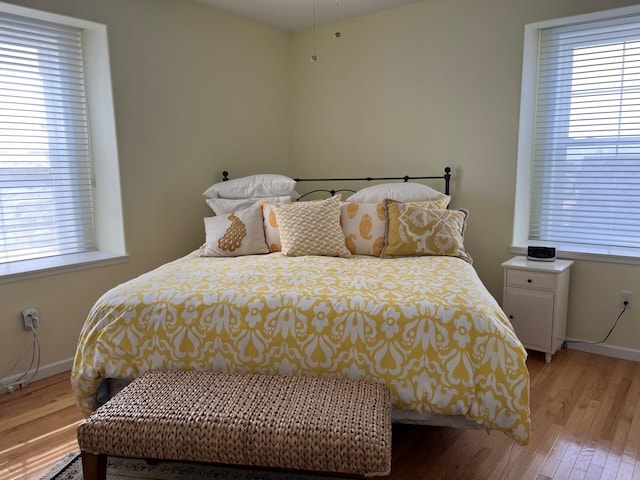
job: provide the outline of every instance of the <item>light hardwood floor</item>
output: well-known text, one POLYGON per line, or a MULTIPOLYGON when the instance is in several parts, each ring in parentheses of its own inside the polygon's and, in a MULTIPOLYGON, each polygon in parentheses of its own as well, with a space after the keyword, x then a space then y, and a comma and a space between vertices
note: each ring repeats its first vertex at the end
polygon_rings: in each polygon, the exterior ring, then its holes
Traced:
MULTIPOLYGON (((547 480, 554 479, 640 479, 640 363, 615 359, 572 350, 564 350, 555 355, 551 364, 545 364, 543 355, 531 351, 528 362, 531 378, 532 432, 530 445, 521 447, 499 432, 467 431, 444 428, 394 425, 392 472, 388 478, 393 480, 482 479, 547 480)), ((0 479, 36 479, 67 452, 76 450, 75 429, 81 418, 75 407, 67 373, 33 383, 22 391, 0 396, 0 479)))

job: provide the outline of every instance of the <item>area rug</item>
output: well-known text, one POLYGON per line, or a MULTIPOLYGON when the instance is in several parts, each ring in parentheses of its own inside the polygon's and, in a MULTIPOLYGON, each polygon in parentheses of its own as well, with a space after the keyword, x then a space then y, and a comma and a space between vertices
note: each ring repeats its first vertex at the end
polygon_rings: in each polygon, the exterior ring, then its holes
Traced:
MULTIPOLYGON (((297 472, 286 472, 271 470, 265 470, 181 462, 162 461, 150 466, 145 460, 114 457, 108 457, 107 470, 107 480, 203 480, 207 479, 224 480, 344 480, 344 477, 330 476, 297 472)), ((47 475, 40 480, 83 480, 81 459, 78 453, 71 453, 58 462, 47 475)))

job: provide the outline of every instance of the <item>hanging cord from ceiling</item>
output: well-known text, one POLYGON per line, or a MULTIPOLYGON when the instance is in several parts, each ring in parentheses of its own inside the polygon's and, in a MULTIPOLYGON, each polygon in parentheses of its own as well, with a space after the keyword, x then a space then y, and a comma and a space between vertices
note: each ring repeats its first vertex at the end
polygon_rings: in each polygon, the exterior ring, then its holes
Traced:
POLYGON ((313 52, 310 58, 312 62, 316 62, 318 59, 318 57, 316 53, 316 44, 315 37, 316 21, 315 4, 315 0, 312 0, 312 36, 313 52))
MULTIPOLYGON (((316 62, 319 58, 316 52, 316 8, 315 0, 312 0, 312 42, 313 50, 310 59, 312 62, 316 62)), ((337 39, 341 37, 340 24, 340 8, 339 1, 341 0, 336 0, 336 29, 333 36, 337 39)))

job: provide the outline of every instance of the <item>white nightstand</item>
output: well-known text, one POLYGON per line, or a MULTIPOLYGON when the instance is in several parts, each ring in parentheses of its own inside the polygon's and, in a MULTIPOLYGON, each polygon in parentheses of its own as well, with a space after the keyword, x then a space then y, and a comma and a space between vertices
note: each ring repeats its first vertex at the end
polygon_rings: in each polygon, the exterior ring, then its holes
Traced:
POLYGON ((538 351, 545 352, 545 359, 547 363, 551 361, 552 356, 562 345, 565 340, 570 271, 573 260, 556 260, 552 262, 531 261, 522 255, 501 264, 504 269, 504 283, 503 308, 513 326, 518 337, 526 348, 538 351))

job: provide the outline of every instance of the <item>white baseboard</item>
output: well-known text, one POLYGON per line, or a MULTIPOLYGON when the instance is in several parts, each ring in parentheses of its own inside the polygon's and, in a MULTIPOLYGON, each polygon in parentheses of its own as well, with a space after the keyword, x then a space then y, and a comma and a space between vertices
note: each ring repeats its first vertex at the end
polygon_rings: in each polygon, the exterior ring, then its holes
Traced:
POLYGON ((614 346, 603 344, 598 344, 580 343, 583 341, 576 339, 571 339, 567 338, 567 348, 606 356, 633 361, 640 362, 640 350, 636 350, 627 348, 614 346))
MULTIPOLYGON (((40 367, 35 375, 31 371, 27 376, 27 382, 30 383, 39 380, 71 370, 74 358, 70 358, 58 362, 40 367)), ((18 374, 12 375, 1 380, 3 386, 15 384, 14 383, 23 376, 22 372, 18 374)), ((3 387, 1 394, 2 393, 6 393, 3 387)))

